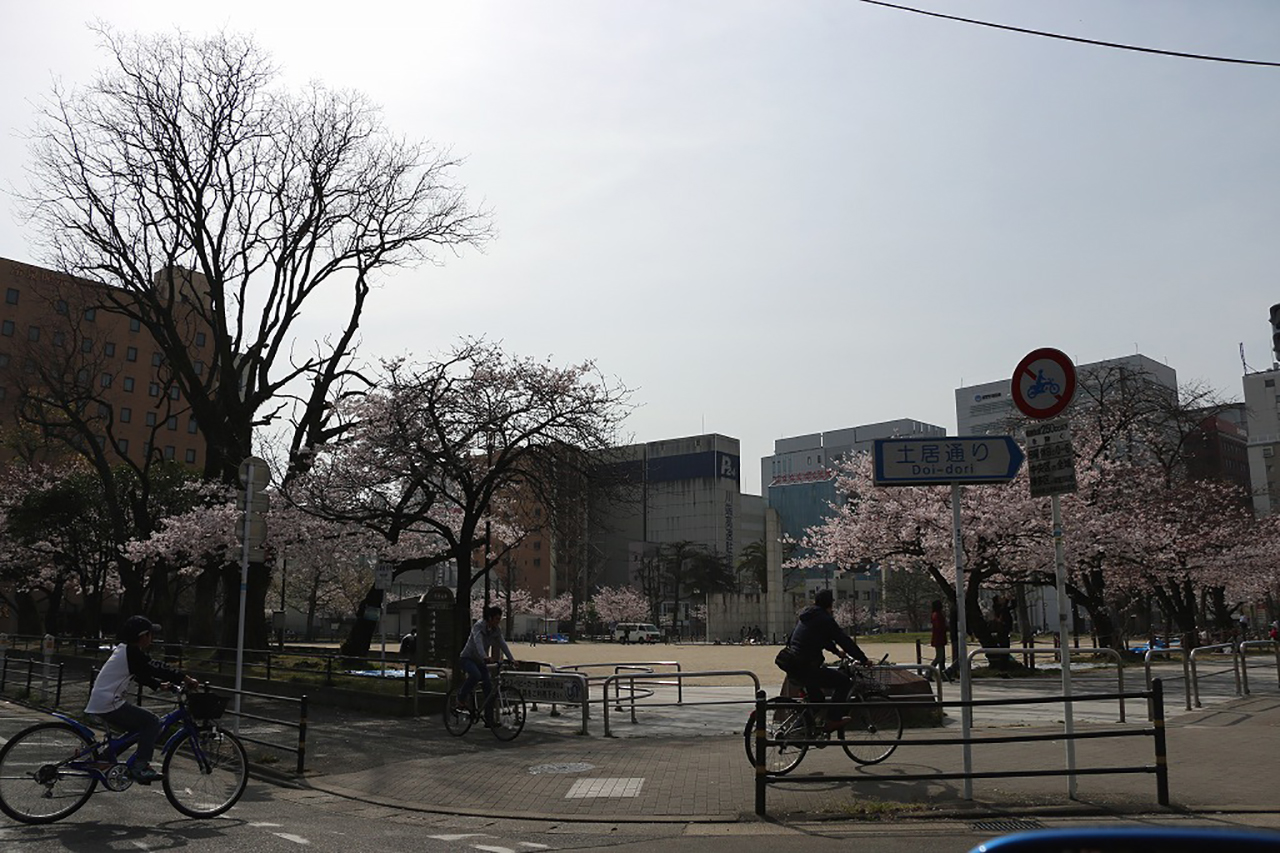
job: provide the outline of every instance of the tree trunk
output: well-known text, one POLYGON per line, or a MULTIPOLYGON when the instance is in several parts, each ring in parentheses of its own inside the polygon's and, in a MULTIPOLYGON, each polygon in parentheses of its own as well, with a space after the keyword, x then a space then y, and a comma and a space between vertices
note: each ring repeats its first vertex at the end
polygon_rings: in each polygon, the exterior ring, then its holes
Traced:
POLYGON ((341 654, 351 658, 364 658, 368 656, 377 622, 375 619, 369 619, 365 616, 375 610, 380 611, 383 599, 384 591, 370 585, 355 612, 356 621, 349 634, 340 647, 341 654))

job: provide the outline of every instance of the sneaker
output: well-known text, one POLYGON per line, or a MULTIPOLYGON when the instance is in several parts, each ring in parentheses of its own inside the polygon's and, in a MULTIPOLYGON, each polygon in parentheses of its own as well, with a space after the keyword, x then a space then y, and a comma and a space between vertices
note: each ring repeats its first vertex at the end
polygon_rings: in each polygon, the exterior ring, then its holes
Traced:
POLYGON ((132 768, 129 773, 131 779, 143 785, 148 785, 162 778, 160 773, 149 767, 139 768, 132 768))

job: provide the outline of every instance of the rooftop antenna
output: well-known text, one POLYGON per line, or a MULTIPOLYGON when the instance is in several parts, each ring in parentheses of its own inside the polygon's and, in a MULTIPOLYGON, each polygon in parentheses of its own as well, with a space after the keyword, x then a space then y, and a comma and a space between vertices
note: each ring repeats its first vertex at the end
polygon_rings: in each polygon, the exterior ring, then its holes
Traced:
POLYGON ((1243 373, 1247 375, 1248 373, 1252 372, 1247 363, 1245 355, 1245 346, 1243 342, 1239 342, 1239 351, 1243 373))

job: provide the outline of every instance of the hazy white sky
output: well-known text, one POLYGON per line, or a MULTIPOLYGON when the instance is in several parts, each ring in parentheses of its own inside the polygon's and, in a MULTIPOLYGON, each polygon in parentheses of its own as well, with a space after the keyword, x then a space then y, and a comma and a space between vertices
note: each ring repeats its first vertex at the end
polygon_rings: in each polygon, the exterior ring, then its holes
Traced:
MULTIPOLYGON (((919 16, 855 2, 705 0, 346 3, 0 1, 4 48, 0 53, 0 186, 22 185, 32 106, 54 79, 88 81, 103 59, 84 23, 98 16, 122 30, 248 31, 273 54, 290 82, 359 89, 384 107, 387 125, 469 157, 458 177, 495 212, 500 237, 489 249, 389 278, 365 317, 364 356, 433 352, 463 334, 502 339, 511 351, 569 362, 589 357, 638 391, 629 429, 638 442, 718 430, 742 440, 744 490, 758 492, 759 461, 781 437, 909 416, 955 430, 954 388, 1009 376, 1021 356, 1037 346, 1057 346, 1081 363, 1140 351, 1233 398, 1241 396, 1239 342, 1255 368, 1271 363, 1267 308, 1280 300, 1280 69, 1197 62, 1054 41, 919 16)), ((918 0, 922 8, 1089 38, 1280 62, 1280 2, 1260 0, 918 0)), ((36 263, 10 198, 0 196, 0 256, 36 263)), ((317 334, 326 326, 323 311, 311 311, 317 334)))

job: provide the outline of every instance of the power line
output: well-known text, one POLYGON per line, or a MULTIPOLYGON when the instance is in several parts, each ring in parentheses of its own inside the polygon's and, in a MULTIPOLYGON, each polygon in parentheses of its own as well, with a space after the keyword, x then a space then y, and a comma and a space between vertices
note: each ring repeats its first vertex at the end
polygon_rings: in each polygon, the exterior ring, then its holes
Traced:
POLYGON ((1131 51, 1207 61, 1258 66, 1280 67, 1280 62, 1274 62, 1189 53, 1151 48, 1077 37, 967 18, 885 2, 881 0, 857 0, 860 2, 923 15, 1002 30, 1073 42, 1131 51))

